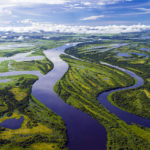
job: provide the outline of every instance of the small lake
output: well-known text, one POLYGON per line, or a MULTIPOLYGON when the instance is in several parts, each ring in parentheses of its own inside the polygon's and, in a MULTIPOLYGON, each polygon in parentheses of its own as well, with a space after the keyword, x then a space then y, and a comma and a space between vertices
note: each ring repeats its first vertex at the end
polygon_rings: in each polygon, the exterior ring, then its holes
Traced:
POLYGON ((130 54, 126 53, 118 53, 117 56, 120 57, 130 57, 130 54))
POLYGON ((150 51, 150 48, 141 48, 138 50, 146 51, 150 51))
POLYGON ((131 52, 131 54, 141 56, 148 57, 148 55, 139 53, 133 52, 131 52))
POLYGON ((21 43, 19 44, 10 44, 6 45, 8 44, 2 45, 0 45, 0 50, 7 50, 17 48, 31 47, 35 46, 33 44, 25 43, 21 43))
POLYGON ((33 53, 33 51, 30 52, 24 53, 20 53, 10 57, 0 57, 0 62, 11 60, 14 60, 18 62, 25 61, 41 60, 45 58, 42 56, 35 56, 27 57, 33 53))
POLYGON ((104 46, 100 46, 89 48, 87 49, 90 50, 95 50, 96 49, 100 51, 98 52, 104 52, 108 51, 121 47, 128 45, 128 43, 121 43, 117 44, 113 44, 104 46))
POLYGON ((5 72, 1 73, 0 74, 1 77, 14 76, 26 74, 24 75, 29 74, 34 75, 39 77, 37 78, 41 78, 44 76, 39 72, 41 71, 13 71, 9 72, 5 72))
POLYGON ((1 123, 0 124, 1 127, 12 129, 17 129, 21 128, 21 126, 24 120, 24 117, 19 118, 21 119, 14 119, 16 118, 8 119, 6 120, 1 123))
POLYGON ((6 83, 10 81, 11 81, 11 79, 7 79, 1 80, 0 78, 0 83, 6 83))
POLYGON ((135 40, 133 39, 138 40, 146 40, 150 39, 150 36, 140 36, 142 37, 133 38, 129 38, 131 39, 135 40))
POLYGON ((93 49, 99 49, 106 48, 110 45, 106 46, 100 46, 89 48, 88 49, 88 50, 93 49))

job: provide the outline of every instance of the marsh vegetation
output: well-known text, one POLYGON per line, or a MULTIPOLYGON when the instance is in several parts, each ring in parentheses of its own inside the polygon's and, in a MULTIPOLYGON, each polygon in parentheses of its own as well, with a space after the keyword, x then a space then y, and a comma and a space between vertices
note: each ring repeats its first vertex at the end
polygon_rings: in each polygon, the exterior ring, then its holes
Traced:
MULTIPOLYGON (((83 42, 74 47, 66 49, 66 53, 80 58, 82 60, 78 60, 66 55, 61 55, 61 58, 69 64, 69 69, 60 81, 58 81, 54 88, 57 94, 68 104, 88 114, 104 126, 107 132, 107 150, 146 150, 150 149, 150 129, 134 124, 128 124, 121 120, 100 104, 97 99, 97 95, 102 92, 121 87, 125 87, 133 85, 136 81, 128 75, 123 72, 106 65, 100 64, 101 61, 105 62, 125 68, 134 72, 144 79, 144 85, 136 89, 132 89, 113 93, 109 98, 112 103, 121 109, 146 118, 150 118, 150 55, 149 47, 150 49, 149 39, 141 38, 148 35, 148 33, 135 33, 112 35, 60 35, 45 33, 42 36, 39 32, 34 34, 22 35, 29 38, 24 39, 24 43, 35 44, 31 47, 21 47, 9 49, 0 49, 0 57, 11 57, 17 54, 29 52, 33 52, 28 56, 42 56, 43 60, 22 61, 18 62, 14 60, 1 61, 0 66, 0 72, 17 71, 30 71, 37 70, 44 74, 48 73, 54 66, 45 56, 43 52, 44 50, 49 49, 63 45, 69 42, 83 42)), ((39 150, 43 149, 65 150, 66 148, 67 139, 66 128, 62 118, 46 107, 31 95, 31 87, 38 78, 33 75, 17 75, 19 76, 1 77, 0 79, 10 79, 8 82, 0 83, 0 123, 13 118, 18 119, 22 117, 24 118, 20 128, 14 130, 9 128, 0 127, 0 150, 6 150, 10 149, 15 150, 39 150)), ((20 44, 23 43, 15 38, 21 36, 18 34, 10 34, 7 39, 0 39, 1 45, 7 45, 11 43, 16 43, 20 44)))
POLYGON ((111 150, 122 149, 142 149, 149 149, 149 139, 148 135, 150 134, 150 130, 140 127, 136 125, 128 125, 124 122, 111 113, 100 104, 97 99, 97 94, 102 92, 113 88, 129 86, 129 85, 134 84, 134 80, 129 76, 122 72, 110 67, 101 64, 85 62, 73 59, 71 57, 62 55, 61 58, 66 61, 69 65, 69 70, 64 76, 56 85, 54 89, 59 96, 67 103, 87 113, 94 118, 99 121, 99 123, 105 127, 107 131, 107 136, 108 140, 107 145, 107 149, 111 150), (136 131, 140 130, 140 134, 136 131))
POLYGON ((24 120, 21 126, 21 128, 15 130, 7 128, 1 127, 0 128, 0 149, 20 149, 18 150, 25 149, 32 149, 39 150, 44 146, 46 150, 47 149, 54 149, 56 150, 61 149, 65 149, 66 137, 66 129, 63 122, 61 118, 34 98, 31 94, 31 89, 32 85, 37 79, 37 77, 32 75, 19 75, 21 76, 17 76, 11 77, 11 81, 7 83, 1 83, 0 94, 0 116, 1 114, 0 122, 4 122, 2 121, 13 118, 19 119, 20 117, 24 117, 24 120))

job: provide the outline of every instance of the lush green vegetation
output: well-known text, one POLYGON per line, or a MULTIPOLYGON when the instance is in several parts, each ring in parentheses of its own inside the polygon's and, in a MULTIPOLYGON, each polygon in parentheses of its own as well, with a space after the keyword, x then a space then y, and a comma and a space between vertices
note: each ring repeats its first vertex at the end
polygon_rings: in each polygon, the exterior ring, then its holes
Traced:
POLYGON ((18 119, 22 116, 24 117, 24 121, 21 126, 21 128, 15 130, 9 129, 3 128, 5 127, 0 127, 0 149, 3 150, 13 149, 14 150, 18 149, 19 150, 25 149, 30 150, 42 150, 44 145, 44 149, 56 150, 65 149, 66 139, 66 129, 62 120, 61 117, 58 116, 53 112, 38 101, 32 96, 31 95, 31 89, 32 85, 37 79, 37 77, 32 75, 21 75, 19 76, 10 77, 12 81, 11 81, 7 83, 1 83, 0 90, 0 113, 1 119, 0 117, 0 122, 2 122, 7 119, 14 118, 18 119))
POLYGON ((0 63, 0 72, 8 72, 9 70, 8 66, 9 62, 10 61, 4 61, 0 63))
POLYGON ((62 56, 60 57, 69 64, 69 70, 64 76, 56 85, 54 89, 61 98, 67 103, 87 113, 97 120, 99 121, 99 123, 105 127, 107 131, 107 139, 108 137, 107 148, 109 150, 114 150, 129 149, 134 150, 138 149, 141 150, 145 150, 150 149, 150 140, 149 136, 150 134, 150 130, 136 125, 128 125, 124 122, 120 120, 114 115, 112 114, 99 103, 97 99, 97 94, 101 92, 112 88, 129 86, 134 83, 134 80, 130 77, 122 72, 104 65, 93 63, 85 62, 73 59, 68 56, 62 56))
POLYGON ((46 57, 42 60, 37 60, 27 61, 17 62, 12 60, 10 61, 5 61, 0 63, 0 72, 16 71, 35 71, 33 70, 37 71, 37 70, 41 72, 42 74, 46 74, 47 73, 53 68, 53 65, 46 57))
MULTIPOLYGON (((150 71, 150 50, 140 50, 141 48, 150 49, 150 44, 148 39, 140 39, 141 36, 150 36, 149 32, 147 33, 143 33, 108 35, 99 35, 95 36, 91 35, 63 35, 47 33, 40 33, 28 34, 24 33, 23 37, 29 37, 21 41, 17 40, 20 34, 9 33, 8 39, 0 39, 1 45, 13 43, 34 43, 35 47, 20 48, 16 48, 9 50, 0 50, 0 57, 9 57, 18 53, 34 51, 30 56, 44 56, 43 50, 54 48, 70 42, 87 42, 79 44, 75 47, 69 48, 65 52, 91 62, 86 62, 73 59, 67 56, 61 56, 69 65, 69 70, 55 86, 55 90, 60 97, 67 103, 87 113, 94 118, 99 121, 99 123, 105 127, 107 131, 107 150, 146 150, 150 149, 150 129, 134 125, 128 125, 111 113, 100 104, 96 98, 98 94, 104 91, 119 87, 124 87, 132 85, 135 81, 129 76, 120 71, 104 65, 99 64, 101 60, 133 71, 139 75, 144 79, 144 86, 140 88, 132 90, 128 90, 114 93, 109 96, 110 101, 117 106, 125 110, 150 119, 150 75, 149 77, 150 71), (129 44, 117 48, 112 44, 119 44, 121 43, 126 43, 129 44), (131 57, 118 56, 119 53, 128 53, 131 57), (138 53, 143 54, 145 55, 138 55, 138 53), (98 40, 102 38, 104 40, 98 40)), ((5 83, 0 83, 0 123, 7 119, 14 118, 19 119, 22 115, 24 119, 20 129, 13 130, 0 127, 0 150, 24 150, 22 149, 31 150, 56 149, 54 150, 66 149, 65 145, 67 141, 66 134, 66 129, 62 119, 35 99, 31 94, 31 88, 37 77, 30 75, 21 75, 19 76, 9 77, 12 81, 5 83)), ((13 70, 18 70, 22 71, 27 70, 38 70, 45 74, 53 67, 52 63, 45 58, 42 60, 21 62, 9 61, 0 62, 0 72, 5 72, 13 70)), ((6 77, 0 77, 4 79, 6 77)))
POLYGON ((150 118, 150 95, 149 97, 150 91, 150 76, 149 78, 150 70, 150 46, 149 39, 142 39, 139 37, 143 37, 149 35, 149 32, 147 33, 124 34, 123 34, 111 36, 107 37, 108 36, 102 37, 108 39, 106 40, 98 41, 87 43, 82 43, 75 47, 67 49, 66 52, 74 55, 85 60, 89 60, 90 61, 99 63, 101 61, 107 62, 114 65, 120 66, 120 67, 128 69, 134 72, 140 76, 144 79, 144 86, 140 88, 132 90, 123 91, 115 93, 112 96, 112 100, 110 97, 109 99, 112 103, 124 110, 135 114, 146 118, 150 118), (107 47, 103 48, 92 49, 92 47, 108 45, 109 45, 113 43, 125 43, 129 44, 118 48, 114 48, 108 51, 103 50, 108 48, 107 47), (118 56, 119 53, 123 53, 131 55, 129 56, 118 56))
POLYGON ((99 58, 100 56, 99 55, 106 49, 111 48, 113 47, 112 43, 113 44, 117 43, 110 40, 108 41, 96 41, 84 43, 79 44, 75 47, 73 47, 66 49, 65 53, 66 52, 67 53, 83 59, 92 61, 97 62, 99 62, 100 58, 99 58), (95 48, 98 47, 100 48, 95 48))
MULTIPOLYGON (((0 50, 0 57, 10 57, 16 54, 21 53, 25 53, 30 51, 34 49, 34 47, 27 47, 25 48, 14 48, 10 49, 6 50, 8 49, 4 50, 0 50)), ((9 43, 7 44, 12 44, 13 46, 13 43, 9 43)), ((1 46, 6 46, 4 45, 3 45, 1 46)), ((6 44, 6 43, 5 42, 5 44, 6 44)))
POLYGON ((21 62, 11 61, 11 72, 12 70, 21 71, 25 71, 23 70, 28 71, 38 70, 42 73, 45 74, 49 72, 53 67, 53 64, 46 58, 42 60, 39 60, 27 61, 21 62))
POLYGON ((130 70, 134 72, 140 76, 144 79, 144 85, 141 87, 137 89, 132 90, 128 90, 114 93, 110 99, 113 103, 119 107, 124 110, 135 114, 146 118, 150 118, 150 82, 149 78, 150 70, 150 51, 144 51, 138 50, 143 47, 148 49, 150 46, 150 44, 144 44, 139 42, 139 43, 136 47, 131 49, 129 46, 128 49, 122 50, 124 49, 119 49, 120 52, 124 51, 129 53, 132 51, 136 51, 134 52, 141 53, 147 55, 147 57, 135 55, 133 57, 133 55, 129 58, 128 59, 123 57, 121 58, 117 58, 114 53, 111 57, 111 53, 108 55, 112 58, 111 59, 109 58, 104 57, 103 60, 104 62, 104 60, 108 62, 122 67, 130 70))
MULTIPOLYGON (((1 77, 1 79, 9 78, 12 80, 7 83, 0 83, 0 123, 6 120, 13 118, 19 119, 21 117, 25 118, 20 128, 15 130, 2 127, 0 127, 0 150, 6 150, 10 149, 15 150, 20 150, 25 149, 30 150, 43 150, 43 148, 46 150, 54 150, 67 149, 66 146, 67 139, 66 134, 66 129, 64 123, 60 117, 43 105, 32 96, 31 95, 31 88, 33 84, 37 79, 37 77, 32 75, 22 75, 18 76, 6 77, 1 77)), ((29 56, 44 56, 43 60, 17 62, 13 60, 8 61, 4 61, 0 63, 0 72, 17 71, 29 71, 38 70, 42 73, 45 74, 52 69, 53 65, 44 55, 43 50, 54 48, 66 44, 70 40, 76 40, 76 38, 71 38, 70 36, 62 37, 57 36, 53 39, 49 40, 43 39, 41 36, 27 35, 30 36, 30 40, 25 40, 22 42, 15 40, 12 35, 9 40, 7 39, 2 41, 1 45, 3 46, 8 44, 9 45, 25 43, 34 43, 35 45, 34 47, 18 48, 14 48, 6 50, 0 50, 0 57, 10 57, 14 55, 19 53, 23 53, 33 51, 33 53, 29 56)))
POLYGON ((146 118, 150 118, 150 92, 144 87, 141 88, 133 90, 128 90, 120 92, 117 92, 112 95, 111 94, 110 101, 111 101, 117 105, 117 106, 126 111, 128 111, 132 113, 136 113, 135 114, 146 118))

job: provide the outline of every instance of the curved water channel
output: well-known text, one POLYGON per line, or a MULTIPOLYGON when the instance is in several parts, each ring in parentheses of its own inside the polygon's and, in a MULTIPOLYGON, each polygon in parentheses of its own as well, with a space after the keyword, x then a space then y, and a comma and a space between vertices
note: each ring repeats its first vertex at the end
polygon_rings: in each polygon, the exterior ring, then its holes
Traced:
POLYGON ((146 119, 142 117, 137 116, 128 112, 122 110, 112 104, 111 103, 107 98, 109 94, 113 93, 111 92, 121 91, 129 89, 134 89, 139 87, 143 85, 144 83, 143 79, 134 73, 126 69, 121 68, 117 66, 112 65, 107 63, 101 62, 101 64, 103 64, 120 70, 126 73, 137 80, 136 84, 132 86, 123 88, 119 88, 114 90, 112 90, 99 94, 98 98, 99 102, 111 112, 117 116, 119 118, 129 124, 130 124, 134 123, 142 126, 149 127, 150 129, 150 119, 146 119))
POLYGON ((61 116, 66 124, 68 137, 68 146, 70 150, 104 150, 106 149, 107 135, 105 128, 102 126, 95 120, 85 113, 78 110, 71 106, 67 104, 60 98, 57 95, 53 90, 53 88, 57 81, 60 80, 65 73, 68 69, 68 64, 62 60, 59 56, 64 53, 64 49, 77 45, 75 44, 68 44, 63 46, 49 50, 44 51, 44 53, 48 59, 49 59, 53 62, 54 66, 53 70, 48 73, 45 75, 41 75, 40 72, 36 71, 16 71, 4 73, 0 73, 0 76, 9 76, 23 74, 33 74, 38 76, 40 78, 34 84, 32 88, 32 94, 41 102, 57 114, 61 116))
MULTIPOLYGON (((107 135, 105 128, 101 126, 98 122, 85 113, 78 110, 71 106, 70 106, 64 102, 61 98, 59 98, 53 90, 53 88, 57 81, 60 80, 65 73, 68 69, 68 64, 61 59, 59 58, 60 54, 63 54, 65 49, 77 45, 75 44, 68 44, 63 46, 49 50, 44 51, 44 53, 48 59, 49 59, 53 62, 54 66, 53 70, 48 73, 45 75, 41 75, 40 72, 36 71, 17 71, 4 73, 0 73, 0 76, 9 76, 23 74, 33 74, 38 76, 40 78, 34 84, 32 88, 32 93, 38 100, 44 104, 53 111, 62 117, 65 122, 67 129, 68 137, 69 141, 67 146, 68 146, 70 150, 104 150, 106 149, 107 135)), ((125 121, 130 124, 131 122, 149 127, 150 125, 150 120, 142 118, 124 111, 114 106, 107 100, 107 96, 112 92, 116 91, 139 87, 139 86, 143 85, 143 79, 138 76, 132 72, 129 71, 116 66, 104 63, 102 63, 118 69, 129 74, 131 76, 137 79, 137 81, 136 85, 130 87, 113 90, 100 94, 98 98, 101 103, 112 112, 121 119, 125 121)))
POLYGON ((44 53, 48 59, 49 59, 53 62, 54 66, 53 70, 51 71, 42 78, 37 81, 33 86, 32 90, 32 94, 40 101, 53 111, 62 117, 65 123, 67 128, 67 132, 69 141, 67 146, 68 146, 70 150, 97 150, 101 149, 102 150, 106 149, 106 132, 104 128, 95 120, 85 113, 82 112, 67 104, 60 98, 57 95, 54 91, 53 88, 57 81, 60 80, 65 73, 68 69, 68 64, 60 58, 60 54, 63 54, 65 49, 77 45, 75 44, 69 44, 64 46, 56 48, 46 51, 44 51, 44 53))

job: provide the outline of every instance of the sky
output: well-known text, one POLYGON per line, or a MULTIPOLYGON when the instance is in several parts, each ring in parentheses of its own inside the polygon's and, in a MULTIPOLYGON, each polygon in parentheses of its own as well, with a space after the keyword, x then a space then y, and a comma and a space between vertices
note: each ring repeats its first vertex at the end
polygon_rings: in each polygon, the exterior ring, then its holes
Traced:
POLYGON ((33 31, 31 30, 37 31, 41 30, 48 31, 62 32, 85 33, 113 33, 141 31, 141 30, 150 29, 150 0, 0 0, 0 30, 5 31, 12 30, 18 32, 33 31))

